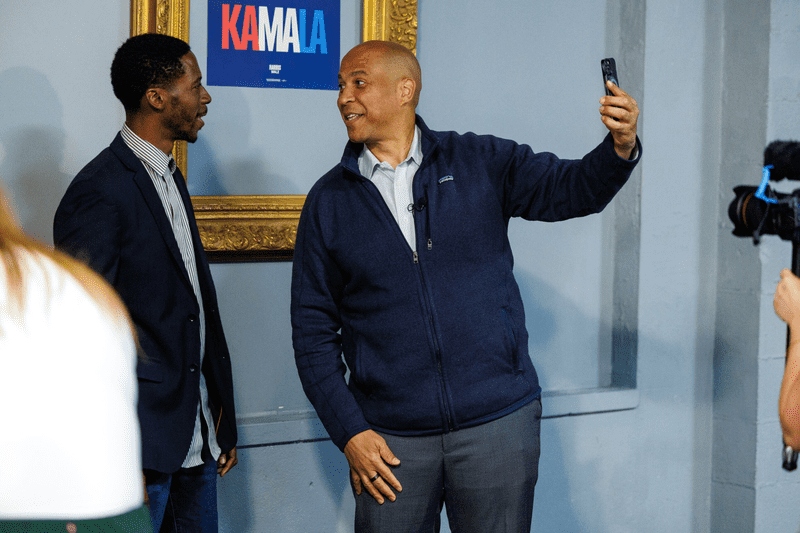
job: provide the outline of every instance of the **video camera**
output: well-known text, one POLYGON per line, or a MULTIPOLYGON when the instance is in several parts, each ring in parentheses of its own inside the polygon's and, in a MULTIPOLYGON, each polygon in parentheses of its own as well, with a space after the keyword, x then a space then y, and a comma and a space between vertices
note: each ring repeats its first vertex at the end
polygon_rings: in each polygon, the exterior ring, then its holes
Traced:
MULTIPOLYGON (((758 187, 741 185, 734 188, 735 197, 729 207, 729 216, 734 224, 733 235, 741 237, 753 237, 754 244, 758 245, 762 235, 777 235, 782 239, 793 242, 792 270, 796 275, 800 275, 800 189, 796 189, 791 193, 782 193, 774 191, 769 187, 769 182, 787 179, 800 182, 800 141, 772 141, 764 151, 764 164, 762 180, 758 187)), ((798 461, 798 452, 783 443, 783 468, 788 471, 796 470, 798 461)))
POLYGON ((759 243, 762 235, 767 234, 777 235, 784 240, 800 243, 800 188, 789 194, 773 191, 769 186, 769 181, 777 182, 785 179, 800 181, 800 141, 772 141, 764 151, 764 167, 762 181, 758 187, 741 185, 734 188, 735 198, 729 206, 729 216, 734 224, 733 235, 741 237, 753 237, 755 245, 759 243))

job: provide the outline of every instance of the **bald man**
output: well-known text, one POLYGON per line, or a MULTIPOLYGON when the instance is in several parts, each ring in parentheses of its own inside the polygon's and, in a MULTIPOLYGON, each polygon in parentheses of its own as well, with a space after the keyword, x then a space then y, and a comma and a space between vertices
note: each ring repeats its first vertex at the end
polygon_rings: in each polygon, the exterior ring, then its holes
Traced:
POLYGON ((373 40, 355 47, 340 62, 338 106, 349 137, 341 162, 317 182, 308 194, 299 225, 293 265, 291 314, 296 362, 303 387, 332 439, 347 457, 356 505, 356 532, 437 532, 444 505, 452 532, 529 532, 538 470, 541 388, 529 355, 523 305, 513 271, 507 228, 510 217, 554 221, 600 212, 624 184, 642 153, 636 133, 639 110, 634 99, 612 84, 607 85, 614 95, 601 97, 600 115, 610 134, 582 160, 564 160, 494 136, 431 131, 415 112, 422 86, 420 68, 415 56, 402 46, 373 40))

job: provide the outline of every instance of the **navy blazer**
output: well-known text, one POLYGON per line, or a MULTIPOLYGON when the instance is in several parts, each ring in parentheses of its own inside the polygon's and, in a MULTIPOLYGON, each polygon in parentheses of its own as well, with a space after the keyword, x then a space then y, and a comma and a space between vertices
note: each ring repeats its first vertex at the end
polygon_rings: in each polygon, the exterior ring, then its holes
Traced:
MULTIPOLYGON (((86 262, 116 288, 128 308, 136 328, 140 348, 138 368, 139 402, 138 410, 142 436, 143 468, 169 473, 177 471, 185 459, 192 438, 199 395, 200 346, 199 337, 199 307, 165 210, 148 173, 141 162, 118 134, 112 144, 81 170, 69 186, 57 210, 54 221, 54 240, 56 247, 86 262)), ((231 367, 227 345, 218 311, 217 298, 208 263, 199 235, 186 185, 179 169, 174 178, 186 209, 194 247, 206 321, 206 352, 202 370, 209 392, 209 400, 217 429, 217 438, 223 453, 235 447, 237 438, 231 367)))

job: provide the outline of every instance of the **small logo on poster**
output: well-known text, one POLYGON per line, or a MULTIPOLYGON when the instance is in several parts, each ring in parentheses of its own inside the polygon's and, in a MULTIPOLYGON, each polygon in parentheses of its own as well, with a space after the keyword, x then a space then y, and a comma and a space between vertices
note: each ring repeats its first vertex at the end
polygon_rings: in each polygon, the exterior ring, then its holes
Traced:
POLYGON ((337 90, 340 30, 340 0, 252 0, 248 3, 224 3, 220 0, 208 0, 208 85, 321 89, 337 90))

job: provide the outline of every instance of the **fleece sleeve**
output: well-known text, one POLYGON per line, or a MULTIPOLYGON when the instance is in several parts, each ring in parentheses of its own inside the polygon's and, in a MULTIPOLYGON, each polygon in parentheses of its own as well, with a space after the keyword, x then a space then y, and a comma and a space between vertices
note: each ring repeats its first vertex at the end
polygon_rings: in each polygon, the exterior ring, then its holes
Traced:
POLYGON ((345 380, 346 366, 342 358, 341 327, 341 316, 339 310, 344 284, 340 271, 328 252, 324 243, 323 226, 320 222, 320 207, 310 193, 299 222, 294 255, 291 295, 291 317, 296 365, 303 388, 334 443, 342 450, 352 436, 369 428, 362 411, 348 387, 345 380))
POLYGON ((641 156, 641 146, 637 138, 638 157, 634 160, 627 160, 619 157, 614 150, 610 133, 598 146, 580 160, 560 159, 553 154, 545 152, 534 153, 529 146, 513 144, 502 148, 504 161, 494 161, 492 169, 500 169, 495 183, 507 217, 521 217, 528 220, 559 221, 601 212, 626 182, 641 156))

